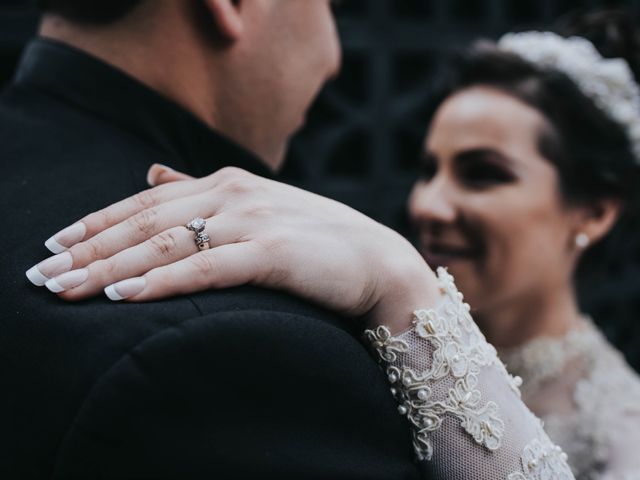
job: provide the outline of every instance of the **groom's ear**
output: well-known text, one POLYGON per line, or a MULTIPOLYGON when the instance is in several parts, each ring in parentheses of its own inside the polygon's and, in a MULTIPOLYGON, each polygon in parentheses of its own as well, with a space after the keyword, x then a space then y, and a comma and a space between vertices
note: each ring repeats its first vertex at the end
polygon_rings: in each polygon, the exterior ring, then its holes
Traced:
POLYGON ((241 11, 243 0, 204 0, 204 4, 211 15, 211 17, 217 29, 217 33, 226 40, 232 42, 238 40, 242 34, 244 27, 241 11))

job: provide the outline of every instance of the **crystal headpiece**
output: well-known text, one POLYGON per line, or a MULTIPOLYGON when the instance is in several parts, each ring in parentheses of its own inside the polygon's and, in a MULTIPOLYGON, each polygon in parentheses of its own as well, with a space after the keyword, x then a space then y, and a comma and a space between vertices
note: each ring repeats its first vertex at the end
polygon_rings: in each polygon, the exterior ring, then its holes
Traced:
POLYGON ((498 48, 503 51, 513 53, 539 67, 546 69, 554 69, 567 75, 577 86, 582 93, 588 97, 613 120, 625 128, 631 142, 636 163, 640 163, 640 89, 626 60, 620 58, 610 59, 603 58, 590 41, 581 37, 573 37, 565 38, 551 32, 530 31, 526 32, 505 34, 498 42, 498 48))

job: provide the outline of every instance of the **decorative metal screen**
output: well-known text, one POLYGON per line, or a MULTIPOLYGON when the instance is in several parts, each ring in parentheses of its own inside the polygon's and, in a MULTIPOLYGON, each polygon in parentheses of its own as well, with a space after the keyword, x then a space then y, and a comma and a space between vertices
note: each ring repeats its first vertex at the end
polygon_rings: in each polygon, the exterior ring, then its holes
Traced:
MULTIPOLYGON (((621 2, 558 0, 344 0, 337 10, 344 60, 341 75, 324 90, 309 115, 307 125, 292 142, 285 175, 291 181, 309 189, 345 202, 403 233, 409 234, 405 205, 410 187, 416 176, 416 160, 428 120, 427 107, 436 73, 449 48, 463 46, 479 36, 493 38, 506 31, 520 27, 544 28, 572 9, 620 5, 628 7, 637 18, 640 11, 640 0, 621 2)), ((627 235, 619 247, 625 251, 625 260, 587 278, 581 296, 584 305, 636 367, 640 366, 640 234, 627 235)), ((0 84, 8 78, 21 46, 34 30, 36 18, 34 14, 19 7, 27 2, 5 0, 0 7, 0 84)))

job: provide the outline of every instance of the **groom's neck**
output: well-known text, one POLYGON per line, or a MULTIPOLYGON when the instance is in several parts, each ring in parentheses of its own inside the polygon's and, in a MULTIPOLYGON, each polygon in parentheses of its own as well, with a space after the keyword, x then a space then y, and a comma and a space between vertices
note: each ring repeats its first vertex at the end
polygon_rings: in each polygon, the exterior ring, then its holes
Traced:
POLYGON ((168 18, 173 18, 173 22, 179 22, 176 16, 165 15, 156 9, 143 7, 125 18, 107 26, 82 25, 56 15, 45 15, 40 27, 39 35, 65 43, 88 53, 123 71, 189 110, 210 126, 214 127, 214 117, 208 105, 212 104, 213 88, 206 89, 201 86, 207 84, 203 77, 207 73, 193 65, 199 62, 198 53, 192 46, 193 40, 186 38, 190 30, 166 24, 168 18), (162 16, 163 28, 155 28, 160 16, 162 16), (189 54, 185 55, 185 49, 189 49, 189 54))
MULTIPOLYGON (((252 141, 251 135, 237 135, 237 124, 228 125, 227 118, 235 119, 241 115, 234 115, 232 109, 237 107, 237 102, 230 102, 226 94, 224 67, 211 51, 211 47, 198 29, 187 23, 192 20, 190 12, 183 11, 190 2, 145 2, 142 7, 116 23, 105 26, 83 25, 52 14, 44 15, 39 32, 40 36, 53 39, 84 51, 121 70, 189 111, 210 127, 228 136, 255 154, 273 171, 281 164, 282 152, 273 152, 252 141)), ((257 129, 252 125, 246 125, 239 131, 250 132, 257 129)))

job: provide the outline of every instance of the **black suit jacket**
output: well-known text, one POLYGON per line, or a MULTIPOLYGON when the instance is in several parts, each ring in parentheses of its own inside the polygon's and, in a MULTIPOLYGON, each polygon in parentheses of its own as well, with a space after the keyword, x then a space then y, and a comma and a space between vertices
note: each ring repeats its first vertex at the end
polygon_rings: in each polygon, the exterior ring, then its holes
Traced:
MULTIPOLYGON (((145 188, 145 171, 156 161, 200 177, 226 165, 235 165, 266 176, 270 173, 249 153, 213 131, 184 110, 114 68, 68 46, 40 39, 27 48, 15 80, 0 99, 1 210, 3 223, 0 277, 0 478, 223 478, 336 479, 418 479, 407 424, 398 414, 383 374, 350 329, 353 323, 284 294, 248 287, 188 296, 146 304, 113 303, 102 297, 72 305, 26 281, 24 270, 50 254, 42 246, 47 237, 86 214, 145 188)), ((185 222, 199 213, 185 211, 185 222)))

